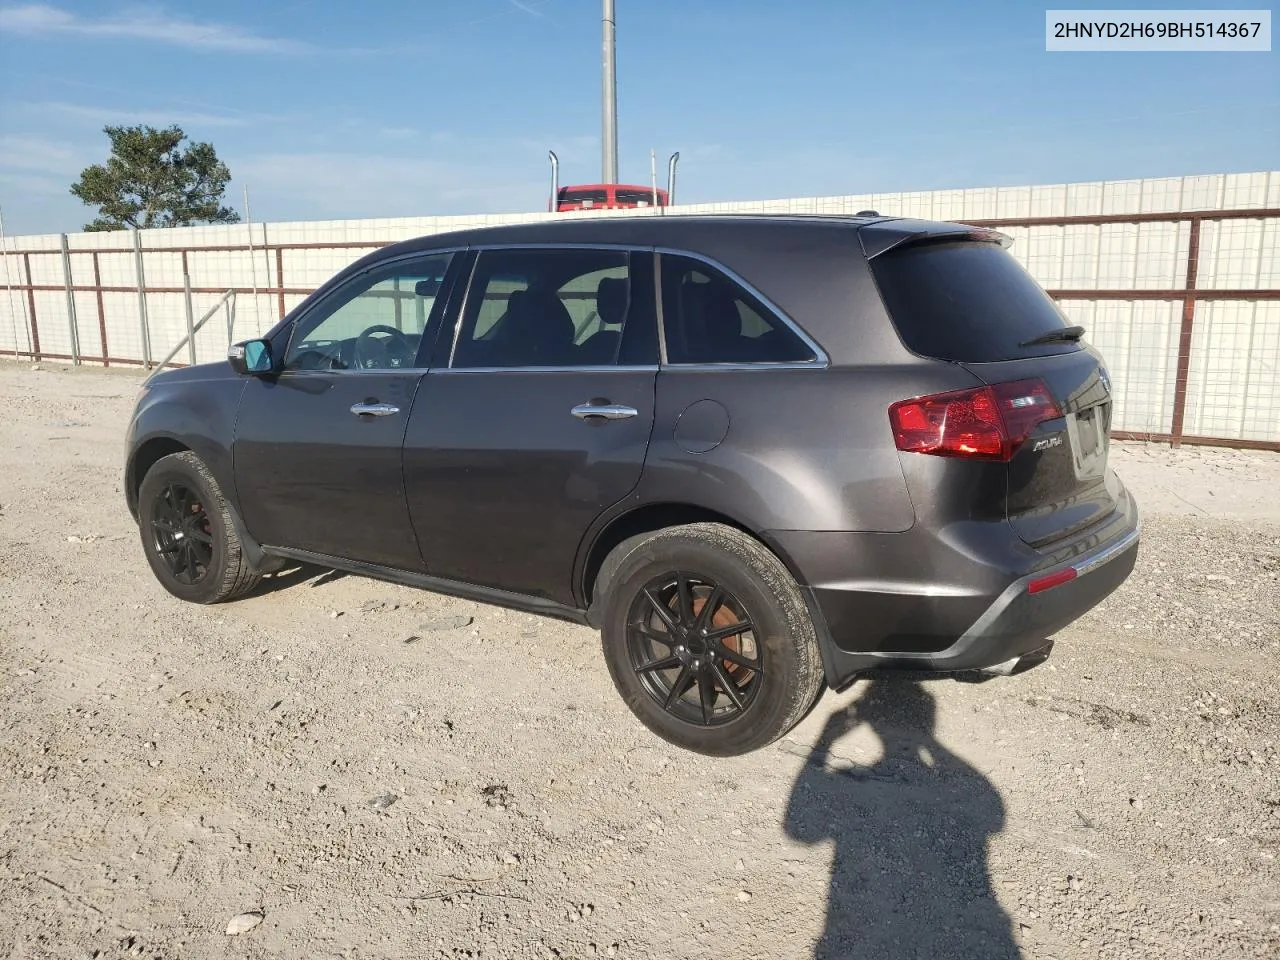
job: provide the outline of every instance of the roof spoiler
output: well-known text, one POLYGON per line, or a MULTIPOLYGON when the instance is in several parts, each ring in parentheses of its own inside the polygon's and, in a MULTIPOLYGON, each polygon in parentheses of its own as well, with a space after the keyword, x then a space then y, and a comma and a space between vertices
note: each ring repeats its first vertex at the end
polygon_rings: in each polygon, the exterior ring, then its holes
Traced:
POLYGON ((1011 237, 996 230, 956 223, 940 223, 920 220, 894 219, 866 225, 858 231, 865 256, 869 260, 902 246, 926 242, 965 241, 996 243, 1005 248, 1009 247, 1013 241, 1011 237))

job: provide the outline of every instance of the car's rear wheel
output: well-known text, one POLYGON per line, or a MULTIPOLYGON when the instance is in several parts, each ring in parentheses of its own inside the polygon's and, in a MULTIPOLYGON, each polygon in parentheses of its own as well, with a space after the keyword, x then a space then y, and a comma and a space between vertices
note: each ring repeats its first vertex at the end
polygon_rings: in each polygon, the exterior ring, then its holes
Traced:
POLYGON ((261 578, 250 568, 223 495, 206 465, 192 452, 186 451, 162 457, 149 469, 139 489, 139 522, 142 544, 149 563, 159 582, 173 595, 189 602, 209 604, 236 598, 253 589, 261 578))
POLYGON ((651 731, 669 742, 700 753, 725 756, 746 753, 769 744, 794 727, 822 693, 823 676, 815 633, 797 584, 779 560, 759 542, 739 530, 721 524, 699 523, 666 529, 645 538, 633 538, 616 549, 601 568, 604 585, 602 628, 604 654, 616 687, 632 711, 651 731))

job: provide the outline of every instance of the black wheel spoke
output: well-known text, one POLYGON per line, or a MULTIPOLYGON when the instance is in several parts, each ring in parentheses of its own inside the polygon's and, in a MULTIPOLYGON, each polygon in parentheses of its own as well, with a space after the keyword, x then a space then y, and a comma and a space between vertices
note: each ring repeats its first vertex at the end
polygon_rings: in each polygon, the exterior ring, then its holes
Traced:
POLYGON ((760 668, 758 661, 748 659, 740 653, 722 644, 716 644, 716 656, 737 666, 746 669, 759 672, 760 668))
POLYGON ((727 675, 718 661, 713 660, 711 666, 715 679, 721 688, 733 703, 740 712, 744 707, 744 703, 736 685, 731 678, 727 675))
POLYGON ((700 631, 708 628, 716 611, 720 607, 724 591, 719 585, 715 585, 706 599, 693 624, 693 628, 700 631))
POLYGON ((678 624, 665 604, 655 595, 651 589, 646 588, 643 592, 644 596, 667 628, 672 634, 676 633, 678 629, 678 624))
POLYGON ((749 619, 727 626, 719 627, 709 630, 705 638, 709 641, 714 641, 745 632, 752 629, 751 621, 749 619))
POLYGON ((190 540, 184 540, 183 543, 185 555, 185 571, 191 582, 194 583, 198 576, 196 560, 194 553, 194 548, 190 540))
POLYGON ((211 546, 212 544, 212 535, 202 529, 196 528, 191 530, 189 536, 198 543, 211 546))
POLYGON ((695 617, 693 613, 691 588, 689 578, 683 574, 677 574, 677 586, 679 619, 682 624, 689 625, 694 623, 695 617))
POLYGON ((679 657, 672 655, 651 661, 635 668, 637 673, 646 673, 679 667, 682 662, 679 657))
POLYGON ((631 629, 637 633, 655 642, 661 643, 669 647, 674 647, 678 641, 672 635, 657 630, 645 623, 641 622, 631 624, 631 629))
POLYGON ((176 528, 181 522, 181 516, 175 500, 175 489, 171 486, 166 488, 158 503, 157 519, 162 519, 176 528))
POLYGON ((675 682, 668 692, 663 706, 668 710, 681 697, 688 688, 693 679, 693 672, 689 664, 684 664, 675 682))
POLYGON ((710 724, 714 713, 716 694, 713 676, 709 670, 704 669, 699 671, 698 680, 700 706, 704 723, 710 724))

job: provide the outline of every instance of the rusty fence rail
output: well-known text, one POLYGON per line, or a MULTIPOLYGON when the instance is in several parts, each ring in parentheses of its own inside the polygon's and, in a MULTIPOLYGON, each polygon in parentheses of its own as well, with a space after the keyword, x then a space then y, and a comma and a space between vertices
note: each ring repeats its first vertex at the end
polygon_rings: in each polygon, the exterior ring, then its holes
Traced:
MULTIPOLYGON (((192 298, 201 294, 270 300, 272 322, 287 315, 288 299, 309 295, 316 285, 286 282, 285 256, 324 251, 347 251, 356 256, 396 242, 389 240, 210 244, 169 247, 144 245, 135 231, 131 244, 85 250, 69 248, 65 234, 58 248, 5 248, 3 280, 12 300, 15 293, 21 306, 22 341, 0 351, 0 357, 109 365, 126 364, 154 368, 154 322, 149 319, 151 298, 163 295, 182 296, 188 321, 193 312, 192 298), (266 257, 267 283, 251 285, 199 284, 192 281, 192 259, 211 254, 243 254, 266 257), (110 346, 129 325, 109 315, 105 297, 119 294, 137 296, 137 329, 127 338, 141 349, 115 352, 110 346), (149 284, 144 273, 145 255, 180 256, 183 283, 149 284), (101 259, 111 255, 128 255, 135 263, 133 284, 103 284, 101 259), (61 282, 37 282, 33 264, 39 257, 61 260, 61 282), (96 314, 93 326, 79 311, 77 294, 92 295, 96 314), (64 295, 64 309, 38 308, 38 293, 64 295), (70 351, 52 351, 41 345, 55 332, 70 351), (93 330, 94 350, 84 350, 85 332, 93 330)), ((968 220, 971 225, 1010 231, 1119 225, 1166 224, 1185 230, 1185 258, 1178 270, 1183 282, 1162 287, 1072 287, 1044 284, 1050 295, 1060 301, 1093 303, 1162 301, 1177 306, 1180 312, 1176 340, 1166 356, 1148 360, 1172 368, 1172 407, 1166 428, 1130 429, 1121 423, 1116 436, 1165 442, 1229 446, 1280 451, 1280 409, 1273 410, 1275 429, 1253 437, 1188 432, 1187 416, 1192 367, 1198 350, 1213 350, 1212 338, 1197 347, 1198 322, 1205 304, 1239 302, 1265 307, 1280 299, 1280 288, 1243 285, 1203 287, 1200 283, 1204 224, 1248 220, 1267 221, 1273 239, 1261 243, 1259 257, 1277 257, 1280 209, 1239 209, 1151 213, 968 220)), ((1280 384, 1276 361, 1258 351, 1272 350, 1280 360, 1280 313, 1264 313, 1263 324, 1277 326, 1259 338, 1249 333, 1245 369, 1258 366, 1259 383, 1280 384)), ((196 358, 194 333, 184 340, 192 363, 196 358)), ((1257 275, 1272 277, 1280 273, 1259 262, 1257 275)), ((1280 408, 1279 387, 1270 403, 1280 408)), ((1140 370, 1149 380, 1158 374, 1140 370)))

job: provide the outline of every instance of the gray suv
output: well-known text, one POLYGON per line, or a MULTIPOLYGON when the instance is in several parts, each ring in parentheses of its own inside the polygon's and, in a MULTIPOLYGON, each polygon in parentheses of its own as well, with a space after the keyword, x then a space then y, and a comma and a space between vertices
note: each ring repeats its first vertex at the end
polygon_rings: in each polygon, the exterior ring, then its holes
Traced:
POLYGON ((991 231, 955 224, 883 217, 675 216, 544 222, 432 236, 381 248, 330 279, 261 339, 235 345, 226 362, 158 374, 140 396, 128 433, 126 492, 151 569, 171 594, 199 604, 235 599, 286 564, 311 563, 598 627, 605 661, 626 704, 657 735, 692 751, 743 754, 779 738, 811 708, 826 685, 841 690, 869 669, 1010 672, 1045 658, 1050 636, 1097 604, 1129 575, 1138 553, 1138 508, 1106 462, 1113 396, 1101 358, 991 231))

